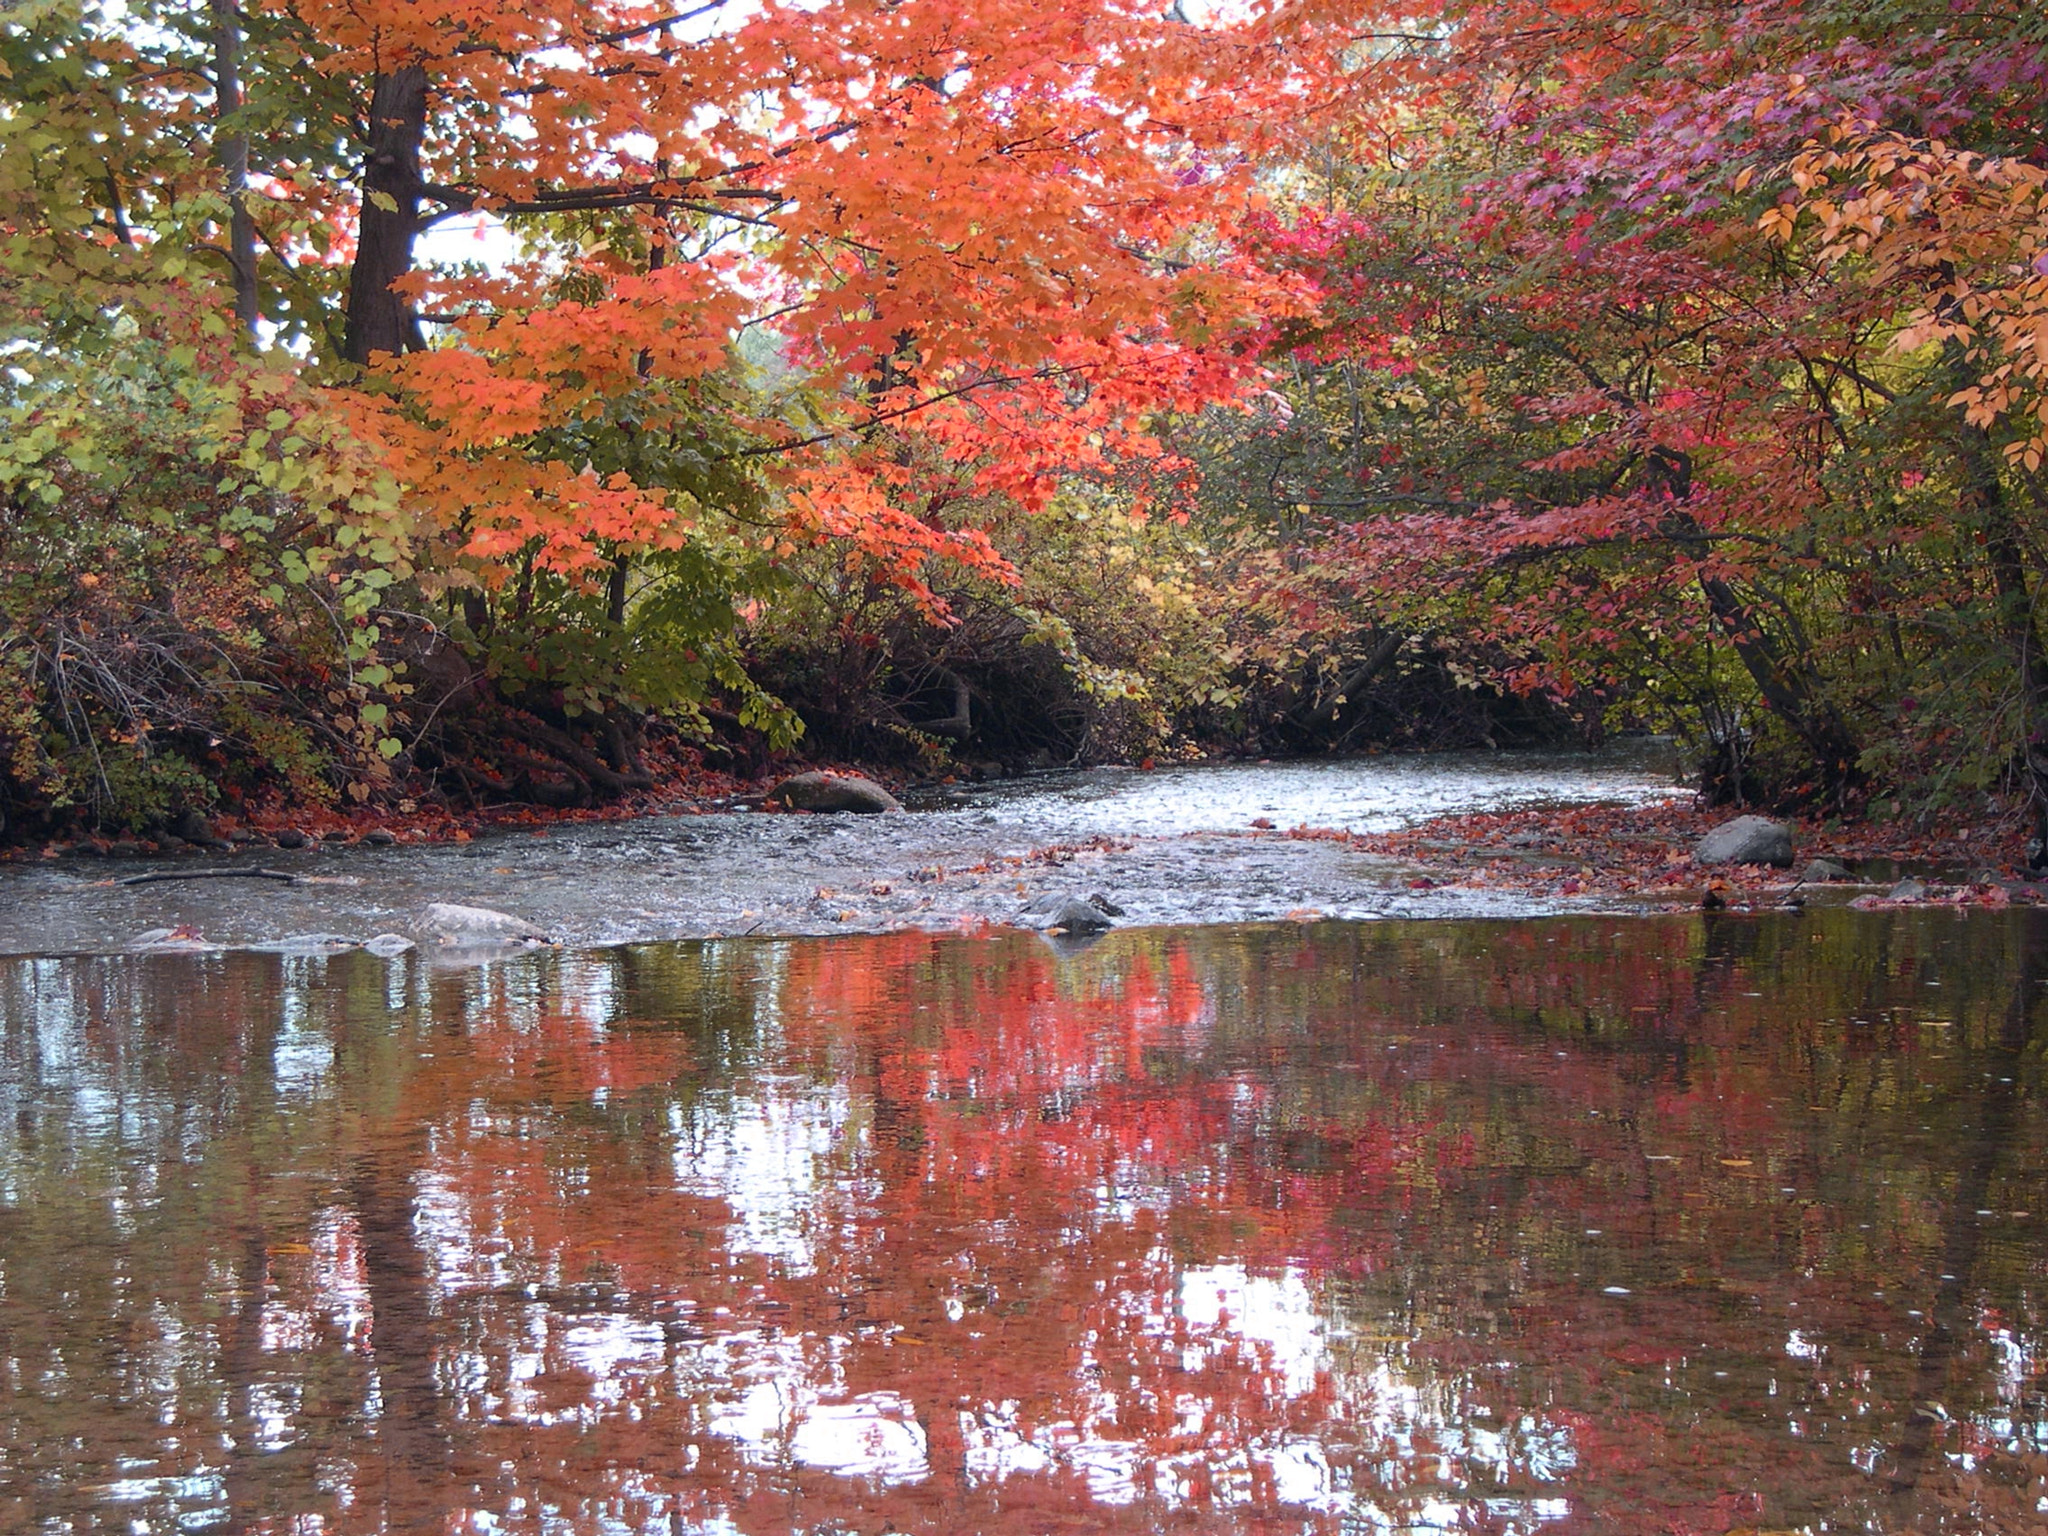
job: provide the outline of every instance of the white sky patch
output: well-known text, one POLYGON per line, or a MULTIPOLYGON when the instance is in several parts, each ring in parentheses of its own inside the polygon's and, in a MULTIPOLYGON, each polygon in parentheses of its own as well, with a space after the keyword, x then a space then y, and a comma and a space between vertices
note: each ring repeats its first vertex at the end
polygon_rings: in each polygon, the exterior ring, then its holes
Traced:
POLYGON ((1254 1276, 1236 1264, 1188 1269, 1180 1276, 1180 1314, 1193 1332, 1210 1335, 1217 1341, 1244 1341, 1258 1348, 1281 1378, 1284 1395, 1295 1399, 1313 1389, 1320 1375, 1329 1369, 1326 1323, 1311 1291, 1299 1271, 1289 1271, 1278 1276, 1254 1276))
POLYGON ((830 1166, 846 1146, 853 1101, 842 1087, 815 1088, 791 1082, 782 1093, 769 1083, 760 1097, 737 1095, 725 1102, 704 1106, 698 1115, 674 1125, 677 1142, 674 1159, 678 1189, 722 1200, 734 1213, 725 1239, 731 1251, 756 1253, 778 1260, 791 1274, 810 1274, 816 1261, 810 1234, 819 1197, 832 1178, 830 1166))

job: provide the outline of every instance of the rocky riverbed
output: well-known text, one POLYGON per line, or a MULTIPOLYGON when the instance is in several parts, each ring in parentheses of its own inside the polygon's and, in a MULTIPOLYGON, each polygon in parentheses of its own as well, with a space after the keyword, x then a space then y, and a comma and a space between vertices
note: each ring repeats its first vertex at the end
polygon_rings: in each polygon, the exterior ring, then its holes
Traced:
POLYGON ((1996 829, 1895 851, 1871 830, 1800 829, 1801 869, 1814 853, 1840 857, 1855 880, 1815 888, 1793 871, 1693 865, 1690 852, 1717 815, 1692 807, 1651 745, 1593 755, 1464 754, 1073 773, 928 794, 908 812, 861 816, 738 810, 501 830, 455 844, 314 844, 152 860, 61 857, 0 869, 0 954, 103 953, 151 947, 333 946, 395 933, 434 943, 426 907, 449 902, 513 913, 535 932, 574 945, 733 935, 769 936, 995 926, 1051 928, 1062 901, 1089 902, 1118 926, 1413 917, 1503 917, 1574 911, 1885 899, 1902 872, 1933 876, 1932 899, 2027 900, 2038 894, 2003 862, 1996 829), (236 870, 235 878, 189 878, 202 870, 236 870))

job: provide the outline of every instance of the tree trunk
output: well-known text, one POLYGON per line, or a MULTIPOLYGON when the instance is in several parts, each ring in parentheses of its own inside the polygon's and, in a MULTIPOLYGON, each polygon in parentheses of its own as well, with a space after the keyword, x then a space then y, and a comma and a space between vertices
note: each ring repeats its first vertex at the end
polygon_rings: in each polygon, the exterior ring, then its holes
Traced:
POLYGON ((344 354, 351 363, 366 364, 376 355, 418 349, 423 343, 417 320, 407 300, 392 289, 395 282, 412 272, 414 244, 420 231, 419 205, 423 182, 419 157, 425 129, 427 78, 424 68, 414 65, 377 77, 372 94, 358 249, 349 279, 344 354))
POLYGON ((1791 729, 1812 755, 1823 789, 1837 801, 1860 782, 1859 749, 1840 713, 1822 696, 1823 681, 1807 656, 1786 654, 1763 627, 1750 605, 1723 578, 1702 576, 1699 584, 1720 627, 1727 634, 1766 705, 1791 729))
POLYGON ((249 169, 249 140, 243 128, 225 126, 244 106, 240 69, 242 34, 239 14, 232 0, 211 0, 214 41, 216 154, 223 172, 224 188, 230 207, 228 250, 238 323, 253 342, 261 316, 257 272, 255 225, 246 203, 249 169))
POLYGON ((2026 854, 2031 869, 2048 868, 2048 649, 2044 649, 2021 527, 2006 492, 1996 447, 1983 427, 1964 424, 1957 435, 1960 508, 1967 522, 1981 533, 1993 583, 1999 631, 2015 673, 2021 706, 2019 734, 2028 777, 2034 835, 2026 854))
POLYGON ((1343 679, 1338 686, 1306 719, 1305 727, 1313 732, 1335 719, 1339 711, 1357 691, 1367 686, 1393 663, 1408 637, 1402 631, 1391 631, 1384 634, 1362 663, 1343 679))
MULTIPOLYGON (((1701 575, 1698 582, 1717 624, 1728 637, 1766 706, 1789 728, 1809 751, 1825 795, 1838 803, 1860 783, 1859 748, 1845 720, 1825 694, 1825 683, 1809 654, 1801 650, 1788 651, 1767 630, 1752 606, 1725 577, 1701 575)), ((1675 536, 1693 542, 1705 540, 1705 530, 1683 505, 1690 497, 1692 465, 1689 454, 1660 446, 1650 449, 1646 485, 1672 502, 1665 524, 1675 536)))

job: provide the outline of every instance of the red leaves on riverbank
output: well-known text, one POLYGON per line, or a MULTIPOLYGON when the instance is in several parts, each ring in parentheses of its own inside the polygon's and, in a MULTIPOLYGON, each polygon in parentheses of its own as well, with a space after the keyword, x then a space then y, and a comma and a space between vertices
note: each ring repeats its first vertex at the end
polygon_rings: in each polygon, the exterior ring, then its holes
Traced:
MULTIPOLYGON (((1791 871, 1748 865, 1697 865, 1691 855, 1700 838, 1732 813, 1677 799, 1645 805, 1550 806, 1439 818, 1408 829, 1378 834, 1302 826, 1277 834, 1292 839, 1336 840, 1366 852, 1420 866, 1413 884, 1515 891, 1537 896, 1632 897, 1679 907, 1776 903, 1790 894, 1810 860, 1823 857, 1845 864, 1864 881, 1886 887, 1907 871, 1954 883, 1958 889, 1931 888, 1927 898, 1985 906, 2038 898, 2034 888, 2017 881, 2023 829, 2013 814, 1950 823, 1932 832, 1879 822, 1811 822, 1794 824, 1798 855, 1791 871)), ((1887 896, 1869 895, 1857 905, 1906 904, 1887 896)))

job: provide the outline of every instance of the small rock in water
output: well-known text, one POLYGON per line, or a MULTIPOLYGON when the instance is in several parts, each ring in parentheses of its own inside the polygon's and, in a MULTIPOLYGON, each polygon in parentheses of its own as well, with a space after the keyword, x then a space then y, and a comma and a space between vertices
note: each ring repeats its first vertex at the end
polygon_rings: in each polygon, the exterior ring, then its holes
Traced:
POLYGON ((1789 867, 1793 860, 1793 842, 1790 827, 1762 816, 1745 815, 1721 824, 1702 837, 1694 852, 1694 862, 1703 865, 1726 863, 1761 864, 1789 867))
POLYGON ((304 832, 294 828, 286 828, 278 831, 273 839, 277 847, 288 850, 296 850, 305 848, 309 840, 304 832))
POLYGON ((1894 901, 1919 901, 1927 899, 1930 893, 1928 885, 1919 879, 1909 877, 1901 880, 1887 893, 1887 899, 1894 901))
POLYGON ((1114 926, 1114 918, 1098 904, 1069 895, 1047 893, 1027 902, 1020 911, 1020 917, 1027 919, 1026 926, 1048 930, 1060 930, 1070 934, 1087 934, 1103 932, 1114 926))
POLYGON ((552 939, 527 920, 496 910, 450 903, 431 903, 422 911, 419 927, 422 935, 445 947, 489 945, 539 946, 554 943, 552 939))
POLYGON ((365 942, 361 947, 369 953, 384 958, 391 958, 413 950, 415 946, 412 940, 396 933, 382 933, 365 942))
POLYGON ((315 932, 290 935, 259 947, 272 952, 305 955, 329 955, 343 953, 361 947, 355 938, 337 934, 315 932))
POLYGON ((1801 877, 1803 883, 1813 884, 1846 882, 1852 878, 1849 870, 1838 862, 1823 858, 1816 858, 1809 863, 1801 877))
POLYGON ((392 846, 398 841, 396 834, 386 828, 374 827, 364 832, 360 839, 361 843, 370 846, 392 846))

